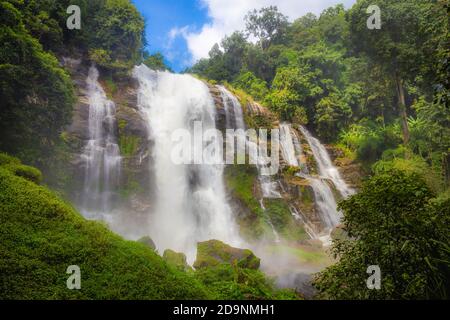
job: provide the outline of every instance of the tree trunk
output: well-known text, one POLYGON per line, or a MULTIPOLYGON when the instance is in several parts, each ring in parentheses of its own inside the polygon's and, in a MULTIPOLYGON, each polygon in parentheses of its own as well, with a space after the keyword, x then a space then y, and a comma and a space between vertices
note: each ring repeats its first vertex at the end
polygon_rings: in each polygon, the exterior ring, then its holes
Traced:
POLYGON ((446 186, 449 186, 450 184, 450 153, 446 152, 445 151, 442 155, 442 169, 445 181, 446 186))
POLYGON ((406 108, 405 95, 402 80, 397 72, 395 78, 396 76, 396 81, 398 97, 398 109, 402 127, 403 141, 406 146, 409 143, 410 135, 407 118, 406 108))

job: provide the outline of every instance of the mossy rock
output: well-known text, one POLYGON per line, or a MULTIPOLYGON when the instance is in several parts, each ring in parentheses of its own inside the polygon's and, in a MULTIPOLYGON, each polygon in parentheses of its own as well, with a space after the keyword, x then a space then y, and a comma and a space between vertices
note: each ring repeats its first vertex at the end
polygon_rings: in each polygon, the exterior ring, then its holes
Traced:
POLYGON ((148 236, 144 236, 137 240, 137 242, 139 242, 154 250, 156 249, 156 246, 153 240, 148 236))
POLYGON ((185 271, 192 270, 192 268, 187 264, 186 255, 183 253, 179 253, 174 251, 170 249, 166 249, 163 254, 163 258, 168 264, 173 266, 177 269, 181 271, 185 271))
POLYGON ((12 164, 17 165, 21 164, 20 160, 5 153, 0 153, 0 166, 12 164))
POLYGON ((26 179, 37 184, 41 184, 43 177, 41 172, 39 169, 29 166, 21 164, 20 160, 4 153, 0 153, 0 166, 7 170, 11 172, 15 175, 26 179))
POLYGON ((295 220, 292 214, 288 204, 282 199, 265 199, 266 212, 268 219, 270 219, 276 230, 282 237, 287 240, 298 241, 308 239, 309 237, 305 231, 303 225, 295 220))
POLYGON ((203 242, 199 242, 197 246, 197 256, 193 266, 197 269, 216 266, 225 263, 238 266, 238 267, 246 269, 258 269, 260 265, 260 259, 254 255, 252 251, 248 249, 241 249, 232 247, 218 240, 211 240, 203 242))

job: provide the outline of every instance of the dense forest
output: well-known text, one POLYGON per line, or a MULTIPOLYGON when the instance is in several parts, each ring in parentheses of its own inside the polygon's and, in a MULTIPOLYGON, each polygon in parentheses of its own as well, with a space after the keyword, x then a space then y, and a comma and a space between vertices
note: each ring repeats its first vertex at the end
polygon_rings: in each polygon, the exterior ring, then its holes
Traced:
MULTIPOLYGON (((291 21, 273 6, 249 12, 245 18, 246 29, 233 33, 211 48, 208 59, 202 59, 185 71, 211 84, 225 84, 269 109, 279 120, 307 127, 324 142, 339 149, 347 161, 360 163, 366 176, 358 193, 340 202, 346 236, 334 239, 332 252, 337 262, 315 275, 316 299, 448 299, 450 295, 450 69, 449 0, 359 0, 350 9, 338 4, 317 15, 308 14, 291 21), (366 267, 373 264, 379 265, 383 273, 383 290, 369 290, 360 284, 367 280, 366 267), (381 9, 382 29, 368 30, 366 7, 377 4, 381 9)), ((133 67, 142 63, 154 70, 170 70, 160 53, 150 54, 146 51, 145 21, 130 0, 0 0, 0 169, 0 275, 0 299, 50 299, 54 298, 141 299, 290 299, 300 297, 290 290, 280 290, 248 261, 241 265, 223 264, 193 269, 175 252, 166 252, 162 258, 149 245, 124 240, 99 223, 83 220, 60 191, 69 141, 64 131, 71 124, 73 107, 77 100, 76 85, 69 72, 60 62, 65 57, 77 56, 99 68, 104 82, 113 92, 116 85, 129 76, 133 67), (64 291, 65 282, 57 286, 48 279, 65 279, 64 262, 84 258, 91 278, 81 293, 64 291), (80 7, 84 16, 82 30, 66 29, 67 7, 74 4, 80 7), (111 270, 121 269, 122 277, 111 277, 111 270), (75 245, 83 246, 83 251, 76 251, 75 245), (107 291, 99 290, 107 282, 107 291), (42 248, 51 248, 49 255, 42 248)), ((270 128, 270 123, 256 118, 256 126, 270 128)), ((225 245, 221 244, 228 256, 235 254, 225 245)))

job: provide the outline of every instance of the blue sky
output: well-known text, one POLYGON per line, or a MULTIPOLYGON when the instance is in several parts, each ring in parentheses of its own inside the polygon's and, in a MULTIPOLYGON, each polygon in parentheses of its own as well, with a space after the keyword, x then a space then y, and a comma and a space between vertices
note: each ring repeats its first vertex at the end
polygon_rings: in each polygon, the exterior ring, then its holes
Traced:
POLYGON ((279 10, 293 20, 309 12, 319 14, 324 9, 339 3, 343 3, 347 9, 357 0, 132 0, 146 20, 147 26, 146 33, 148 44, 148 50, 152 53, 159 51, 165 56, 168 64, 176 71, 181 71, 190 66, 199 59, 206 56, 210 48, 226 35, 236 30, 244 30, 243 18, 249 10, 274 5, 278 6, 279 10))

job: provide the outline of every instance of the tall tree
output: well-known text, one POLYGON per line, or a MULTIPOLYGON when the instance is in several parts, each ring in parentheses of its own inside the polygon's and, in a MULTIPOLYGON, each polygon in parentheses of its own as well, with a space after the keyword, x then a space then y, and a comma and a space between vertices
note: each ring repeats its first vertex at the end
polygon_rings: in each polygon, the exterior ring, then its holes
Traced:
POLYGON ((384 0, 360 0, 353 6, 348 15, 350 26, 350 36, 355 49, 364 53, 390 73, 395 83, 398 100, 398 110, 401 121, 404 144, 408 143, 410 136, 407 119, 408 118, 406 102, 405 81, 414 79, 426 59, 424 55, 424 46, 427 40, 427 35, 425 31, 426 19, 426 12, 430 11, 433 5, 433 1, 400 0, 396 1, 384 0), (381 11, 381 29, 370 30, 366 25, 370 15, 366 12, 370 5, 377 5, 381 11))
POLYGON ((252 35, 259 39, 262 48, 265 49, 272 43, 276 40, 281 38, 286 31, 288 25, 288 21, 286 16, 279 12, 277 6, 268 6, 270 7, 263 8, 258 11, 256 9, 248 13, 245 18, 247 32, 252 35))

